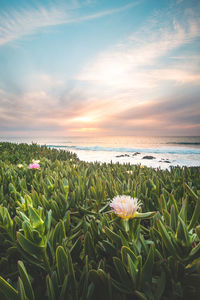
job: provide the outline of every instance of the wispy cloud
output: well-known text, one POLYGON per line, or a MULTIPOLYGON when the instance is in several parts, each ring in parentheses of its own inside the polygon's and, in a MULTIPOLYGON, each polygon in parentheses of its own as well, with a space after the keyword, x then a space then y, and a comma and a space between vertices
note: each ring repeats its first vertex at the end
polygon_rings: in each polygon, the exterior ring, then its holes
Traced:
MULTIPOLYGON (((155 18, 150 18, 138 31, 131 34, 121 42, 98 54, 94 59, 86 61, 84 67, 72 78, 67 78, 61 73, 50 73, 46 70, 40 69, 27 75, 31 83, 27 88, 27 85, 14 94, 9 76, 9 90, 0 89, 0 126, 4 131, 15 130, 53 130, 61 132, 60 134, 88 132, 111 134, 160 134, 169 134, 175 132, 179 134, 198 134, 200 127, 200 110, 199 97, 191 96, 199 93, 200 84, 199 55, 195 50, 194 42, 200 35, 200 21, 198 9, 185 9, 181 20, 178 14, 174 14, 169 10, 165 17, 165 12, 155 18), (191 47, 192 51, 184 51, 191 47), (181 47, 185 50, 180 51, 181 47)), ((28 35, 36 33, 49 26, 53 26, 75 22, 81 22, 111 15, 130 8, 140 2, 133 2, 122 7, 93 13, 86 15, 82 14, 81 6, 78 1, 73 1, 69 7, 50 6, 45 8, 40 6, 34 9, 23 9, 16 11, 11 9, 8 14, 0 12, 0 45, 7 43, 28 35)), ((179 6, 183 5, 180 0, 179 6)))
POLYGON ((160 133, 162 127, 162 134, 172 134, 172 132, 176 132, 181 135, 194 134, 198 134, 200 126, 200 105, 198 97, 194 97, 187 95, 185 95, 180 98, 172 96, 168 98, 161 100, 155 100, 148 103, 143 104, 139 105, 133 105, 132 108, 114 114, 110 116, 108 120, 102 124, 103 128, 111 131, 112 132, 117 132, 121 135, 124 131, 128 135, 137 134, 148 133, 152 135, 160 133))
POLYGON ((8 12, 1 12, 0 19, 0 45, 2 45, 13 40, 15 40, 25 35, 36 33, 39 28, 61 24, 65 21, 66 22, 69 17, 65 12, 56 8, 52 7, 47 10, 46 8, 40 6, 36 9, 32 8, 30 10, 22 9, 19 11, 13 9, 8 12))
POLYGON ((94 59, 85 65, 85 66, 77 77, 80 80, 85 80, 97 85, 102 84, 118 90, 123 89, 133 89, 137 90, 152 89, 158 87, 161 81, 168 80, 172 81, 176 84, 183 84, 187 83, 194 84, 199 84, 200 75, 199 70, 196 70, 196 62, 192 61, 187 57, 188 65, 177 63, 171 58, 173 51, 177 50, 184 46, 188 45, 200 36, 200 15, 193 10, 185 10, 184 17, 184 22, 173 14, 168 12, 167 19, 163 14, 155 20, 151 18, 144 27, 139 29, 138 32, 132 34, 124 41, 100 54, 94 59))
POLYGON ((177 66, 173 68, 160 69, 152 71, 152 76, 154 80, 161 81, 170 81, 174 82, 179 85, 186 84, 200 85, 200 73, 198 73, 187 71, 187 69, 183 70, 181 70, 181 66, 178 70, 177 66))
POLYGON ((28 35, 37 33, 41 29, 46 27, 60 25, 60 24, 77 23, 85 21, 99 18, 121 12, 137 5, 140 2, 132 2, 128 4, 118 8, 105 10, 90 14, 84 16, 81 11, 81 4, 74 2, 73 5, 60 5, 55 6, 51 5, 47 8, 41 5, 40 5, 35 8, 32 7, 28 8, 22 8, 18 10, 12 9, 8 11, 2 11, 0 14, 0 45, 2 45, 12 41, 28 35))
POLYGON ((0 114, 0 126, 4 131, 8 131, 14 128, 26 131, 38 130, 59 132, 61 134, 67 134, 90 133, 94 132, 99 134, 120 135, 126 133, 127 135, 136 134, 159 134, 162 129, 162 134, 171 134, 175 132, 179 134, 197 134, 200 127, 200 105, 198 97, 187 94, 177 97, 172 96, 162 99, 155 99, 142 104, 131 102, 128 109, 125 105, 121 105, 119 111, 119 101, 115 99, 103 99, 99 100, 94 98, 83 101, 78 95, 80 95, 76 90, 68 91, 65 98, 63 97, 61 103, 58 96, 56 99, 46 92, 41 90, 36 92, 31 92, 18 96, 6 93, 2 90, 2 96, 0 114))
POLYGON ((35 84, 34 89, 38 88, 39 87, 46 90, 51 89, 53 89, 57 87, 61 87, 63 86, 65 82, 63 80, 55 78, 52 76, 48 74, 44 73, 39 73, 41 74, 35 74, 32 79, 32 80, 35 84))
POLYGON ((121 7, 113 9, 101 11, 102 12, 94 13, 94 14, 81 17, 76 18, 71 22, 79 22, 83 21, 88 20, 99 18, 109 15, 121 12, 129 9, 139 4, 141 2, 139 1, 135 2, 132 2, 121 7))

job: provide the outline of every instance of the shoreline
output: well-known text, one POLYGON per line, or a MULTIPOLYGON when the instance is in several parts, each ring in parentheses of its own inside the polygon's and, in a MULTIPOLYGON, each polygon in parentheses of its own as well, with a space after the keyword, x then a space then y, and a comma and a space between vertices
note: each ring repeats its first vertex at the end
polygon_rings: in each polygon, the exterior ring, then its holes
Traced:
MULTIPOLYGON (((69 151, 76 154, 79 159, 87 162, 112 163, 128 164, 135 165, 139 165, 148 167, 164 169, 170 169, 170 167, 177 167, 175 166, 184 167, 200 167, 200 153, 198 159, 196 154, 188 154, 183 157, 179 154, 169 154, 149 152, 138 153, 136 156, 135 153, 112 152, 106 151, 100 151, 78 150, 69 148, 65 151, 69 151)), ((66 149, 60 148, 61 151, 66 149)), ((54 149, 59 149, 58 147, 54 149)))
POLYGON ((7 137, 7 141, 3 140, 2 143, 6 142, 10 142, 14 144, 20 144, 24 143, 29 144, 33 143, 41 146, 45 146, 50 149, 55 149, 75 153, 80 160, 88 162, 111 163, 115 163, 135 165, 140 165, 148 167, 164 169, 170 169, 170 167, 200 167, 200 147, 186 147, 174 145, 173 147, 160 144, 152 145, 141 145, 132 143, 126 144, 121 143, 124 140, 120 140, 118 144, 110 143, 100 143, 96 140, 91 141, 81 140, 74 141, 69 139, 58 142, 54 139, 31 141, 32 138, 23 140, 18 137, 11 141, 7 137))

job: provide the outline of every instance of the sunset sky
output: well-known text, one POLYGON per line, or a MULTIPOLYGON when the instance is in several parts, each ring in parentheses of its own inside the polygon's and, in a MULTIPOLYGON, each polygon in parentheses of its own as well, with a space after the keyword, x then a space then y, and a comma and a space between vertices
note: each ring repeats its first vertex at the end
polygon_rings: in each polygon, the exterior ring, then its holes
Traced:
POLYGON ((98 136, 135 135, 200 135, 200 1, 186 0, 81 0, 23 0, 0 0, 0 136, 53 136, 94 135, 98 136))

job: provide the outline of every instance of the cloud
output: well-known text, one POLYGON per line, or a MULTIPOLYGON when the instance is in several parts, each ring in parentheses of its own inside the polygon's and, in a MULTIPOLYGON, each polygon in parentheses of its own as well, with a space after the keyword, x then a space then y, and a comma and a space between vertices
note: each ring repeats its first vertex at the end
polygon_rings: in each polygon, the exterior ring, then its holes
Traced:
POLYGON ((200 104, 198 96, 194 97, 185 95, 180 98, 173 97, 161 100, 155 100, 148 103, 133 106, 127 110, 116 113, 109 117, 109 121, 102 124, 103 128, 113 132, 117 132, 122 135, 124 131, 128 135, 140 134, 144 133, 153 135, 154 134, 161 134, 159 135, 168 134, 181 134, 185 135, 190 134, 197 134, 200 127, 200 104))
MULTIPOLYGON (((43 72, 32 76, 31 81, 35 83, 25 91, 19 91, 17 95, 0 89, 0 127, 7 132, 12 130, 25 131, 57 131, 61 134, 74 133, 82 133, 86 134, 90 132, 114 135, 155 134, 199 134, 200 124, 200 108, 199 97, 190 95, 199 94, 200 81, 199 62, 199 55, 194 51, 187 56, 187 51, 179 53, 180 48, 192 45, 195 50, 194 42, 200 35, 200 22, 194 10, 185 10, 183 21, 169 12, 166 18, 162 13, 156 22, 152 17, 145 25, 136 32, 129 35, 125 40, 97 55, 95 59, 88 61, 79 73, 70 82, 43 72), (181 93, 182 97, 178 97, 181 93)), ((79 13, 80 4, 75 2, 67 11, 52 6, 46 9, 40 6, 36 9, 16 11, 12 10, 6 15, 0 17, 0 45, 26 35, 36 33, 42 28, 70 22, 79 22, 101 17, 118 12, 136 4, 137 2, 115 9, 99 12, 85 16, 79 13)))
POLYGON ((33 91, 24 93, 19 95, 13 94, 0 89, 0 127, 8 126, 8 128, 12 127, 16 127, 24 125, 25 128, 38 127, 48 123, 52 125, 53 124, 60 127, 67 126, 71 124, 75 127, 75 123, 84 123, 84 117, 80 117, 87 115, 90 119, 92 114, 94 119, 96 119, 98 112, 98 104, 90 101, 84 101, 80 100, 72 90, 68 96, 68 92, 65 99, 64 95, 61 102, 59 96, 53 96, 49 93, 44 90, 33 91))
MULTIPOLYGON (((58 87, 62 87, 64 85, 64 81, 60 79, 57 79, 52 76, 48 74, 42 73, 34 75, 33 81, 37 87, 42 87, 42 89, 52 89, 58 87)), ((36 88, 35 86, 34 88, 36 88)))
POLYGON ((198 96, 192 96, 183 92, 181 96, 169 96, 162 99, 152 100, 142 104, 132 101, 129 106, 123 105, 123 98, 120 105, 120 99, 112 98, 94 98, 84 100, 79 97, 79 90, 73 89, 67 91, 65 97, 63 94, 61 102, 59 96, 55 97, 42 90, 38 91, 25 93, 17 96, 1 90, 0 105, 0 124, 1 130, 7 132, 12 130, 28 132, 28 131, 49 132, 58 132, 60 135, 65 134, 99 134, 112 135, 157 134, 197 134, 200 127, 200 105, 198 96))
POLYGON ((162 14, 156 20, 151 18, 146 24, 135 33, 131 34, 126 40, 101 53, 94 59, 87 63, 78 75, 76 79, 80 80, 87 81, 96 86, 103 86, 114 89, 117 91, 124 89, 144 90, 155 89, 164 81, 170 81, 176 84, 184 84, 189 83, 195 85, 199 85, 200 73, 194 58, 191 62, 187 57, 187 65, 175 62, 171 57, 173 52, 178 50, 182 47, 188 45, 200 36, 200 20, 199 15, 193 10, 186 10, 184 14, 184 22, 172 13, 166 16, 162 14))
POLYGON ((17 39, 25 35, 33 34, 37 32, 39 28, 61 24, 65 21, 66 22, 69 17, 65 12, 53 7, 47 9, 41 6, 37 8, 32 8, 28 10, 22 9, 19 11, 13 9, 8 12, 1 13, 0 18, 0 45, 4 44, 17 39))
POLYGON ((72 134, 77 132, 96 132, 102 129, 102 123, 108 119, 110 115, 110 112, 114 113, 114 110, 118 110, 118 106, 116 102, 106 98, 99 101, 99 98, 82 98, 80 89, 75 87, 74 88, 65 90, 61 96, 59 94, 52 96, 52 93, 44 90, 38 90, 22 93, 18 95, 1 90, 0 93, 0 125, 2 131, 8 132, 13 128, 21 130, 24 126, 24 132, 36 130, 50 130, 54 127, 54 131, 59 130, 59 132, 71 132, 72 134))
POLYGON ((175 66, 175 68, 167 69, 162 69, 154 70, 152 73, 152 77, 154 80, 161 81, 171 81, 176 83, 180 85, 190 83, 194 85, 200 85, 200 73, 191 72, 186 70, 181 70, 181 66, 178 70, 175 66))
MULTIPOLYGON (((66 5, 55 6, 51 5, 47 8, 41 5, 36 7, 29 7, 23 8, 16 10, 12 8, 7 11, 2 11, 0 15, 0 45, 2 45, 25 36, 37 33, 41 29, 46 27, 60 25, 60 24, 77 23, 85 21, 99 18, 121 12, 137 5, 140 2, 132 2, 128 4, 118 8, 105 10, 87 15, 82 15, 81 10, 81 4, 73 1, 70 5, 64 4, 66 5)), ((86 1, 85 5, 88 3, 86 1)))

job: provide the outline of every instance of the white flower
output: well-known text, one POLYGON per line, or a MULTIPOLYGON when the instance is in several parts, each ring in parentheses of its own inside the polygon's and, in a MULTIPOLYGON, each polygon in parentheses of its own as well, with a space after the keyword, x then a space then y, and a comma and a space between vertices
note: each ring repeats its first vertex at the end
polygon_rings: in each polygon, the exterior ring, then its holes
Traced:
POLYGON ((123 195, 119 196, 117 196, 113 198, 112 202, 110 203, 110 207, 112 207, 114 212, 119 216, 124 219, 128 219, 133 218, 137 215, 137 211, 140 207, 141 206, 141 202, 136 198, 134 198, 134 199, 129 196, 123 195))
POLYGON ((126 171, 126 173, 131 174, 135 173, 131 170, 127 170, 129 171, 126 171))
POLYGON ((32 163, 35 164, 39 164, 40 162, 40 160, 34 160, 33 158, 32 163))

